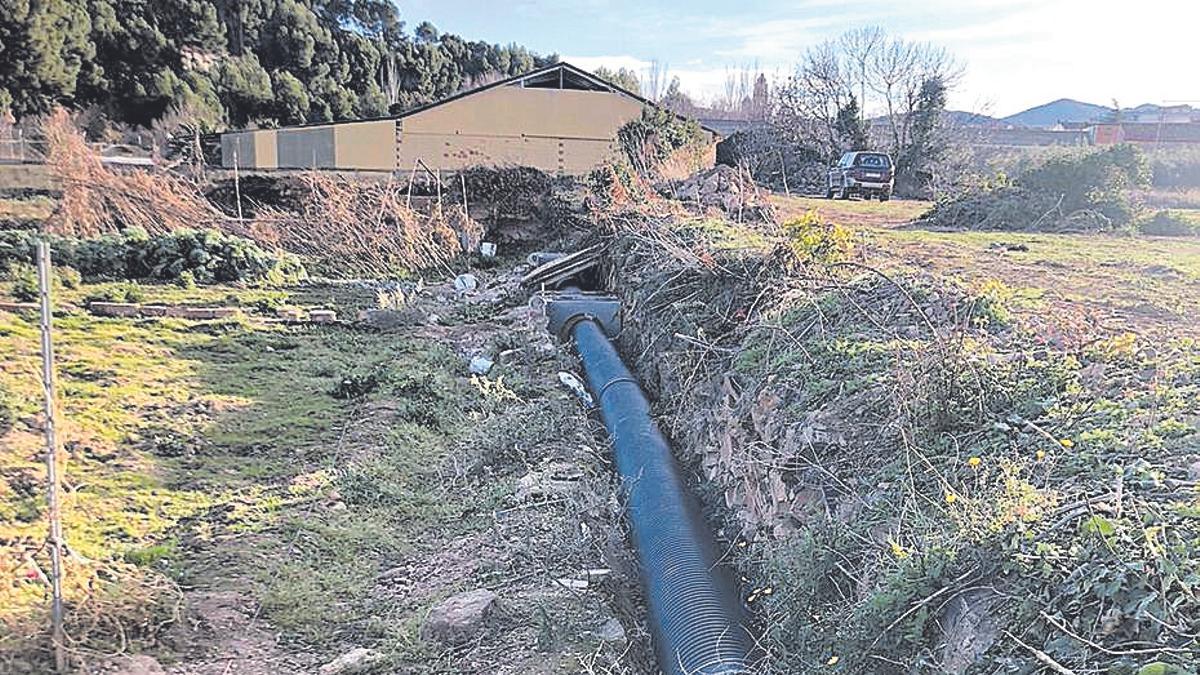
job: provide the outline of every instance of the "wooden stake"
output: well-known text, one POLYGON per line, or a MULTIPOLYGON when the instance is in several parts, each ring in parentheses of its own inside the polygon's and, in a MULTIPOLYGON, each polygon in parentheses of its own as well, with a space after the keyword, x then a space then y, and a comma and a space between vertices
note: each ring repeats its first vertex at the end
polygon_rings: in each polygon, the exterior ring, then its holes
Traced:
POLYGON ((238 151, 237 145, 234 145, 233 152, 233 160, 234 180, 237 214, 240 223, 243 219, 243 213, 240 186, 238 151))
POLYGON ((66 672, 67 664, 63 623, 62 563, 64 543, 62 529, 60 505, 59 450, 56 438, 56 403, 52 336, 51 287, 50 278, 51 264, 49 243, 43 238, 37 242, 37 268, 39 285, 42 376, 44 399, 44 421, 46 449, 48 515, 49 519, 49 542, 51 549, 51 574, 52 600, 51 615, 56 671, 60 673, 66 672))

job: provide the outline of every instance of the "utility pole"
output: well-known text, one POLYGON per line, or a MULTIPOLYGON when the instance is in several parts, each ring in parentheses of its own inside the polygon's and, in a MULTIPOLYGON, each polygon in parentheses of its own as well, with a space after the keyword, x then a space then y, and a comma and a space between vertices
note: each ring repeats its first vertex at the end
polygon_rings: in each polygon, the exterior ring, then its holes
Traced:
POLYGON ((65 674, 67 667, 63 618, 63 596, 62 589, 64 540, 62 530, 60 503, 60 455, 56 435, 56 404, 52 331, 50 246, 44 236, 37 243, 37 270, 39 287, 42 376, 44 400, 44 423, 46 447, 47 484, 47 499, 48 507, 52 597, 51 616, 56 672, 65 674))

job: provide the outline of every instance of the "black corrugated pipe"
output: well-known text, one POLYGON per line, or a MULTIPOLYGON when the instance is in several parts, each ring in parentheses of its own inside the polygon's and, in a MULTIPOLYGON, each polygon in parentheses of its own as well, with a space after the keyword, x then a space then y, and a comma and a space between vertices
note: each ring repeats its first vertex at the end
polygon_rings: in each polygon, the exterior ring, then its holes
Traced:
POLYGON ((687 490, 665 438, 652 419, 649 403, 597 320, 585 314, 566 326, 582 359, 589 387, 595 396, 614 447, 616 464, 627 494, 627 506, 651 618, 651 627, 662 671, 669 675, 724 675, 747 672, 750 639, 743 627, 739 600, 728 577, 718 565, 713 537, 687 490))

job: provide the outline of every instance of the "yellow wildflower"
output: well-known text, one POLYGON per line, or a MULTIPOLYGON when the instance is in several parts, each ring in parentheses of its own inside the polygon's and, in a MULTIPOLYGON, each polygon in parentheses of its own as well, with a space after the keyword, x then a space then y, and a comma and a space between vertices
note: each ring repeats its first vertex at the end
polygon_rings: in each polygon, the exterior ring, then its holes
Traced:
POLYGON ((1066 448, 1071 448, 1074 446, 1074 442, 1069 438, 1064 438, 1060 440, 1061 445, 1066 448))
POLYGON ((905 558, 908 554, 907 550, 897 542, 895 540, 889 539, 889 543, 891 548, 891 551, 896 558, 905 558))
POLYGON ((951 504, 955 503, 957 499, 957 495, 952 492, 947 491, 944 496, 945 501, 947 504, 951 504))
POLYGON ((971 456, 967 461, 968 466, 974 469, 980 466, 982 461, 980 457, 976 456, 971 456))
POLYGON ((839 661, 839 656, 835 654, 836 655, 831 655, 827 662, 827 666, 832 666, 836 665, 839 661))
POLYGON ((1046 451, 1040 449, 1036 451, 1036 458, 1039 462, 1040 461, 1044 459, 1046 455, 1046 451))

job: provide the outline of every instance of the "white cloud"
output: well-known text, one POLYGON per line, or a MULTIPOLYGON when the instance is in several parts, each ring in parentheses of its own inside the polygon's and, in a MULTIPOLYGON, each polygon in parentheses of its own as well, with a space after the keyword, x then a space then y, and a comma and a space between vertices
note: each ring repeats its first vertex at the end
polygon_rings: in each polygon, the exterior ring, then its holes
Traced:
POLYGON ((561 60, 590 72, 602 67, 612 70, 617 70, 621 68, 629 69, 640 74, 648 70, 652 65, 651 61, 628 55, 606 55, 602 56, 563 56, 561 60))

